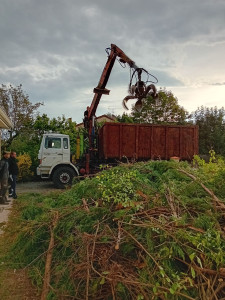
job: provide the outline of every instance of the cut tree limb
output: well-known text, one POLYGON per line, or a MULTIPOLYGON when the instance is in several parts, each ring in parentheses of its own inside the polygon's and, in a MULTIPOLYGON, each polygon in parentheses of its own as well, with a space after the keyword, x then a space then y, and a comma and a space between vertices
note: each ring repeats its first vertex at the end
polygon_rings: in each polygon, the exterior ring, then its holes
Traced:
POLYGON ((46 300, 49 291, 51 275, 51 265, 53 252, 54 244, 54 230, 57 225, 57 224, 59 217, 58 212, 57 210, 54 214, 52 223, 50 227, 50 240, 48 249, 47 254, 45 266, 45 270, 44 279, 41 297, 41 300, 46 300))
POLYGON ((205 186, 198 178, 182 169, 179 169, 177 170, 191 178, 195 181, 199 183, 202 187, 212 198, 214 202, 214 206, 216 210, 217 205, 220 209, 225 210, 225 204, 212 192, 214 191, 212 191, 205 186))
POLYGON ((174 198, 169 188, 167 188, 167 193, 165 195, 168 203, 171 209, 172 213, 175 218, 178 218, 178 215, 176 209, 174 198))

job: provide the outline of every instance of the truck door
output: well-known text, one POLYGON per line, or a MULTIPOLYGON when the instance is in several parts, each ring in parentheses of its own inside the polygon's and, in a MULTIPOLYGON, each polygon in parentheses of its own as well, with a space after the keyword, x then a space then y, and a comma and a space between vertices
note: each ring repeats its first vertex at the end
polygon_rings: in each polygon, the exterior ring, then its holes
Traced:
POLYGON ((70 148, 69 139, 67 137, 63 137, 62 141, 63 139, 63 162, 70 162, 70 148))
POLYGON ((52 166, 57 164, 60 163, 68 161, 70 157, 70 154, 68 138, 63 137, 46 136, 43 149, 43 153, 42 166, 52 166))

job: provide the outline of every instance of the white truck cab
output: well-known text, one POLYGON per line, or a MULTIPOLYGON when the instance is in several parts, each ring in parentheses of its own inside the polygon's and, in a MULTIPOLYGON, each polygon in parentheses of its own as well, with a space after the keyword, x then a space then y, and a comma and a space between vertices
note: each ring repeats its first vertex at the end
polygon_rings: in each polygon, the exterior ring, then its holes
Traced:
POLYGON ((73 177, 79 175, 77 167, 71 162, 70 143, 69 136, 62 134, 50 133, 48 134, 44 134, 42 140, 38 156, 40 163, 37 169, 37 175, 41 176, 41 178, 48 178, 52 179, 55 186, 59 188, 62 188, 69 184, 71 185, 73 177))

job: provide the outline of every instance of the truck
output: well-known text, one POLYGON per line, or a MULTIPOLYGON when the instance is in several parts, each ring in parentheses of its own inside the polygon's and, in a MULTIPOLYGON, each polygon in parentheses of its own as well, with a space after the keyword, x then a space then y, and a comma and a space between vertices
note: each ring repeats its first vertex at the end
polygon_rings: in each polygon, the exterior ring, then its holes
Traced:
POLYGON ((89 105, 84 113, 83 123, 87 133, 88 147, 84 148, 84 135, 78 135, 77 142, 77 154, 75 163, 72 159, 70 140, 68 135, 53 133, 48 133, 44 134, 42 140, 38 156, 39 160, 39 165, 37 168, 37 174, 43 178, 47 178, 51 179, 56 187, 61 188, 71 184, 74 176, 84 176, 93 174, 99 170, 99 165, 110 163, 115 164, 124 159, 138 160, 161 159, 169 159, 175 156, 182 160, 191 160, 195 154, 198 154, 198 126, 192 126, 164 125, 140 124, 112 123, 105 123, 97 132, 95 121, 95 114, 102 95, 109 95, 109 90, 105 88, 116 59, 122 64, 128 64, 132 72, 131 79, 129 85, 129 95, 124 98, 122 103, 125 109, 127 109, 127 101, 136 98, 135 109, 140 110, 142 106, 143 99, 149 96, 157 99, 157 91, 153 81, 147 86, 148 81, 144 82, 141 77, 143 73, 155 77, 142 68, 137 67, 134 61, 129 58, 118 46, 111 44, 111 48, 107 48, 108 58, 104 68, 97 87, 93 89, 94 95, 90 108, 89 105), (133 78, 138 80, 133 85, 133 78))
POLYGON ((67 185, 71 184, 73 178, 79 175, 79 171, 76 165, 72 161, 71 157, 70 140, 68 135, 53 133, 48 133, 43 135, 38 155, 39 162, 39 166, 37 168, 37 175, 44 179, 51 179, 56 187, 61 188, 65 187, 67 185))

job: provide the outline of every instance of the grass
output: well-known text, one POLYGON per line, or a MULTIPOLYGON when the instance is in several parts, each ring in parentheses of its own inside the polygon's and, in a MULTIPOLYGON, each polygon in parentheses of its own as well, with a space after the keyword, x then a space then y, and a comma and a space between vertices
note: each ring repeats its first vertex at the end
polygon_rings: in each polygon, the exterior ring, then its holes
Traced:
MULTIPOLYGON (((29 274, 29 268, 22 267, 20 263, 16 263, 10 256, 9 253, 13 244, 18 237, 18 233, 21 229, 21 220, 20 216, 22 207, 22 203, 26 202, 27 204, 32 199, 39 199, 43 197, 43 195, 38 193, 28 193, 24 194, 20 194, 19 198, 14 201, 9 217, 7 227, 5 223, 0 224, 3 232, 0 236, 0 299, 9 300, 22 300, 20 299, 39 300, 40 298, 40 292, 37 288, 32 282, 31 278, 29 274)), ((16 253, 13 254, 16 256, 16 253)))

